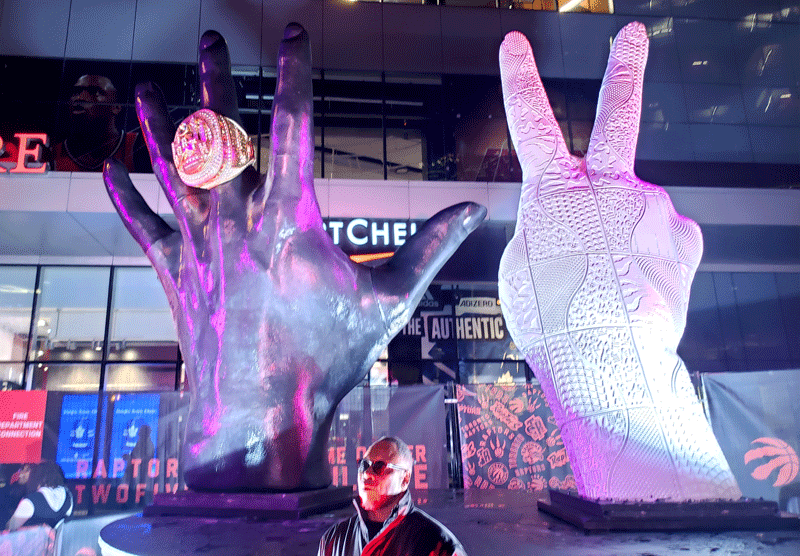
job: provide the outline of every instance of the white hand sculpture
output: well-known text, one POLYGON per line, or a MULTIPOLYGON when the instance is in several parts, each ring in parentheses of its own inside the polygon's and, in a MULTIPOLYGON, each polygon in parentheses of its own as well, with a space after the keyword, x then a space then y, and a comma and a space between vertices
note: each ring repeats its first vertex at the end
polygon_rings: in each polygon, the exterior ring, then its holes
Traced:
POLYGON ((551 110, 527 40, 520 32, 509 33, 501 44, 500 59, 504 99, 509 128, 521 162, 524 177, 515 234, 502 256, 499 277, 500 301, 512 336, 542 385, 559 426, 580 493, 583 497, 622 500, 690 500, 740 498, 740 491, 704 414, 676 348, 684 330, 691 283, 702 254, 702 235, 696 223, 676 213, 665 190, 636 178, 633 171, 640 116, 642 83, 649 44, 644 26, 636 21, 623 28, 614 41, 602 85, 595 124, 585 160, 570 154, 551 110))

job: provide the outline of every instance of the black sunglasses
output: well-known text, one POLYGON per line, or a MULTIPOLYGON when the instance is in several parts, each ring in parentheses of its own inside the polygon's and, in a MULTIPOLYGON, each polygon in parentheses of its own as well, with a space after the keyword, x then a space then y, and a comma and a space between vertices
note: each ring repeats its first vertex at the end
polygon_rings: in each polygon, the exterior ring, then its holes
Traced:
POLYGON ((359 473, 364 473, 370 468, 372 468, 373 473, 378 476, 384 475, 388 467, 389 468, 401 471, 406 471, 405 468, 392 463, 387 462, 380 460, 372 461, 367 458, 363 458, 359 463, 358 469, 359 473))

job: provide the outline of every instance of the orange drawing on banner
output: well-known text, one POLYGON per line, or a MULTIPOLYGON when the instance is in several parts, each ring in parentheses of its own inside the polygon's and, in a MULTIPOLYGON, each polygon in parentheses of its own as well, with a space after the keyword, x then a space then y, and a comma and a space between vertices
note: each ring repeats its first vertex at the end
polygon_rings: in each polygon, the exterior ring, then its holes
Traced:
POLYGON ((474 441, 470 441, 469 443, 465 445, 462 449, 462 460, 466 460, 474 456, 476 452, 474 441))
POLYGON ((487 476, 491 482, 498 486, 506 483, 509 478, 509 470, 502 462, 494 462, 489 467, 487 471, 487 476))
POLYGON ((564 448, 550 454, 547 459, 550 464, 551 468, 560 467, 567 464, 568 460, 567 455, 564 448))
POLYGON ((778 474, 773 486, 778 487, 784 486, 790 483, 797 477, 799 465, 798 456, 789 444, 782 440, 775 438, 761 437, 751 442, 751 444, 761 443, 762 446, 749 450, 744 456, 744 463, 747 464, 754 460, 768 457, 767 462, 756 467, 751 473, 752 477, 758 480, 766 480, 774 470, 778 470, 778 474))
POLYGON ((544 447, 537 442, 531 441, 525 443, 522 447, 521 453, 523 460, 526 464, 531 464, 543 461, 544 457, 544 447))
POLYGON ((491 460, 491 455, 488 449, 484 447, 477 450, 478 462, 479 466, 483 467, 487 465, 491 460))
POLYGON ((501 439, 498 435, 493 438, 490 438, 489 444, 493 451, 494 451, 495 457, 499 458, 503 456, 505 451, 506 444, 505 440, 501 439))
POLYGON ((545 478, 541 475, 535 475, 531 477, 531 481, 528 484, 528 489, 534 491, 540 491, 544 490, 547 486, 547 482, 545 478))
POLYGON ((536 415, 532 415, 527 419, 525 421, 525 431, 531 438, 538 441, 543 439, 547 433, 547 428, 542 419, 536 415))
POLYGON ((519 429, 522 425, 518 418, 513 414, 503 405, 498 401, 496 401, 491 407, 491 411, 498 420, 511 429, 515 431, 519 429))
POLYGON ((513 398, 509 403, 509 408, 513 413, 518 414, 524 411, 526 405, 524 400, 520 398, 513 398))

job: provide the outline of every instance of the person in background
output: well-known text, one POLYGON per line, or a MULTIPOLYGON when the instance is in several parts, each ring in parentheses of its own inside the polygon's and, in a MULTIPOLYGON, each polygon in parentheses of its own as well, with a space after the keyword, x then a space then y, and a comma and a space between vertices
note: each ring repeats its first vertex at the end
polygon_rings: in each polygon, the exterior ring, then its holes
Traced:
POLYGON ((358 467, 358 498, 354 503, 357 512, 354 516, 331 527, 321 538, 317 556, 365 556, 369 555, 396 556, 466 556, 463 547, 453 534, 439 522, 415 506, 408 491, 414 462, 410 451, 405 442, 395 437, 383 437, 369 447, 358 467))
MULTIPOLYGON (((4 484, 0 490, 0 524, 5 524, 11 516, 14 510, 28 489, 27 485, 32 468, 32 464, 26 463, 18 468, 8 479, 7 484, 4 484)), ((2 466, 7 468, 11 466, 2 466)))
POLYGON ((66 517, 72 514, 73 502, 71 493, 64 485, 64 475, 60 466, 53 461, 45 460, 33 466, 30 473, 28 494, 22 498, 5 528, 13 532, 23 526, 29 526, 46 524, 53 528, 66 517))
POLYGON ((137 132, 124 132, 118 128, 117 118, 122 110, 122 105, 119 101, 117 89, 108 77, 100 75, 82 75, 73 86, 73 93, 69 100, 69 128, 67 138, 53 147, 53 170, 77 172, 94 171, 99 172, 105 159, 114 158, 122 162, 130 172, 139 171, 148 171, 146 150, 137 132))

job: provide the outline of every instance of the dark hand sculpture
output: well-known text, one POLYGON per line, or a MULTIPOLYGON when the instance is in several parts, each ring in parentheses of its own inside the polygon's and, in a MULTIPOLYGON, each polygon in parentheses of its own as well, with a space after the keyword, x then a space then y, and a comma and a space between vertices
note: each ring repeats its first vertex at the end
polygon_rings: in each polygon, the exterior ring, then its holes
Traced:
MULTIPOLYGON (((280 48, 277 87, 273 107, 270 166, 265 177, 251 167, 233 180, 209 191, 186 186, 176 172, 171 147, 175 129, 161 95, 152 85, 139 85, 136 94, 136 106, 155 172, 177 218, 179 230, 174 230, 149 208, 118 161, 108 160, 103 174, 111 198, 127 228, 148 255, 167 293, 185 361, 191 395, 182 465, 186 484, 192 489, 225 491, 313 489, 331 484, 326 448, 330 425, 337 404, 364 376, 390 340, 406 323, 431 280, 463 240, 485 217, 486 209, 473 203, 458 204, 435 215, 384 265, 373 269, 353 263, 326 235, 314 190, 313 171, 314 144, 311 66, 308 34, 297 24, 288 25, 280 48)), ((200 40, 200 75, 203 107, 237 121, 239 116, 227 47, 221 35, 209 30, 200 40)))

